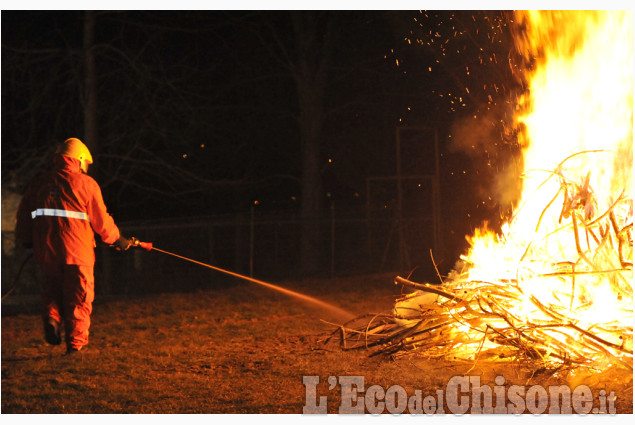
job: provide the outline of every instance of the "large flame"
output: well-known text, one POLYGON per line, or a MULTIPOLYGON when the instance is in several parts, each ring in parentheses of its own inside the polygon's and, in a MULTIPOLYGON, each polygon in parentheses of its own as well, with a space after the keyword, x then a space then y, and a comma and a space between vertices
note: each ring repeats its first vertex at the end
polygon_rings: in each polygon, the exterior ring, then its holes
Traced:
MULTIPOLYGON (((633 11, 551 11, 517 13, 516 20, 524 28, 517 40, 518 47, 532 62, 532 69, 528 71, 527 92, 518 105, 517 123, 524 128, 521 134, 524 165, 522 194, 514 215, 498 234, 482 228, 469 238, 471 249, 462 258, 469 267, 468 274, 448 285, 478 291, 480 282, 517 285, 522 302, 509 304, 510 313, 534 325, 554 320, 540 306, 550 306, 577 327, 594 333, 611 343, 632 349, 633 301, 632 297, 633 91, 633 11), (615 333, 602 331, 621 326, 624 331, 615 333)), ((482 332, 474 343, 461 346, 466 357, 472 357, 482 338, 482 332)), ((560 331, 563 342, 572 336, 560 331)), ((460 331, 471 332, 465 325, 460 331)))

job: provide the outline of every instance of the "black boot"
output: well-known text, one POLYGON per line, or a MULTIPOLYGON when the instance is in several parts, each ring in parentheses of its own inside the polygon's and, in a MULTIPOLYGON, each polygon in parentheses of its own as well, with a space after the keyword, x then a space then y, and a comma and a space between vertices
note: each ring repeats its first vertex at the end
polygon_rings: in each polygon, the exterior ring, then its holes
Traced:
POLYGON ((61 345, 60 327, 60 323, 50 317, 45 323, 44 327, 45 333, 45 338, 46 342, 52 345, 61 345))
POLYGON ((66 355, 72 355, 77 354, 83 352, 82 350, 83 348, 82 346, 78 347, 76 347, 68 346, 67 349, 66 355))

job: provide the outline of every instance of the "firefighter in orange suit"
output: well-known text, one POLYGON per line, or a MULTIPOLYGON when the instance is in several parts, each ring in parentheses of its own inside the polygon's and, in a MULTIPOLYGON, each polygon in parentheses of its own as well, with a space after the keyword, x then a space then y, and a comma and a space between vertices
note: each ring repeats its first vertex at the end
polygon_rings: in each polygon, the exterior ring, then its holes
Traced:
POLYGON ((94 296, 95 232, 99 235, 103 242, 123 251, 129 249, 130 241, 120 235, 120 231, 107 211, 100 188, 96 181, 86 174, 88 167, 93 161, 89 150, 79 139, 70 138, 59 146, 53 158, 53 169, 34 180, 23 197, 17 212, 16 239, 27 248, 32 248, 35 261, 40 265, 43 273, 42 296, 45 340, 50 344, 61 345, 61 327, 64 326, 67 353, 71 354, 79 351, 88 344, 90 318, 94 296))

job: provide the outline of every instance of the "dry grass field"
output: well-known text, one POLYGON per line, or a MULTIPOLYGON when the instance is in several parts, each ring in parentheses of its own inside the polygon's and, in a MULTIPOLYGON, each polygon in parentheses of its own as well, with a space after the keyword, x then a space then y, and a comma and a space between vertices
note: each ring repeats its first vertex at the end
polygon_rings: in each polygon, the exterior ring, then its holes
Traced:
MULTIPOLYGON (((91 342, 86 352, 76 356, 65 356, 63 346, 51 347, 44 343, 37 314, 21 314, 2 317, 1 413, 302 413, 306 398, 303 376, 318 376, 317 396, 327 395, 329 413, 337 413, 341 400, 339 386, 329 390, 328 376, 363 376, 366 387, 377 385, 387 388, 399 384, 409 395, 419 388, 425 396, 444 388, 452 376, 465 374, 472 366, 456 362, 430 361, 415 357, 393 360, 383 357, 370 357, 368 351, 343 351, 335 344, 323 344, 324 337, 337 328, 327 322, 340 323, 328 313, 287 296, 247 282, 240 282, 221 289, 187 293, 163 294, 124 300, 97 301, 94 307, 91 342)), ((392 275, 287 282, 283 285, 340 306, 355 315, 390 310, 401 289, 392 283, 392 275)), ((615 405, 619 413, 632 413, 632 372, 616 370, 558 378, 538 374, 533 376, 504 364, 475 367, 469 374, 481 376, 481 384, 493 385, 496 375, 504 375, 507 385, 588 385, 596 395, 602 390, 614 392, 617 397, 615 405)))

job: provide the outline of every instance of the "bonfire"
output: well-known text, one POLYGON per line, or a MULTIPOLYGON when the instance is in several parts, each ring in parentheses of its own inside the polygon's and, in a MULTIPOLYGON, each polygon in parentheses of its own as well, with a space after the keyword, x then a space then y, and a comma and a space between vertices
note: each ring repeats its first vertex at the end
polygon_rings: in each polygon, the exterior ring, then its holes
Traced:
POLYGON ((532 65, 526 72, 528 93, 518 100, 516 124, 523 129, 518 139, 523 149, 522 191, 512 217, 496 232, 483 227, 468 238, 470 248, 451 273, 433 284, 414 282, 399 276, 394 282, 416 292, 401 297, 389 313, 371 314, 342 325, 337 332, 345 349, 366 348, 395 357, 409 355, 476 362, 488 361, 526 363, 535 369, 587 368, 601 370, 610 367, 632 369, 633 345, 633 201, 632 197, 633 123, 632 119, 633 91, 633 17, 631 11, 563 12, 521 12, 514 17, 521 30, 516 37, 517 46, 532 65))

